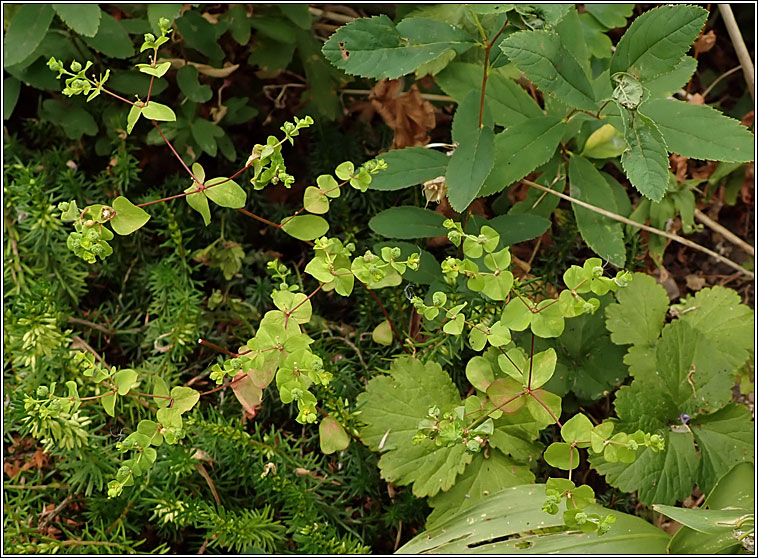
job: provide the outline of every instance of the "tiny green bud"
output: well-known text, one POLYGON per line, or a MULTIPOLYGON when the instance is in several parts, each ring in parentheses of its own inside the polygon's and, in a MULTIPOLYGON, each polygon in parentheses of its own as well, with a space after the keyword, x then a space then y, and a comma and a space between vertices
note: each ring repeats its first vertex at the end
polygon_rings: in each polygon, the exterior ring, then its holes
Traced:
POLYGON ((77 61, 73 61, 70 66, 72 72, 77 73, 82 69, 82 68, 81 64, 77 61))

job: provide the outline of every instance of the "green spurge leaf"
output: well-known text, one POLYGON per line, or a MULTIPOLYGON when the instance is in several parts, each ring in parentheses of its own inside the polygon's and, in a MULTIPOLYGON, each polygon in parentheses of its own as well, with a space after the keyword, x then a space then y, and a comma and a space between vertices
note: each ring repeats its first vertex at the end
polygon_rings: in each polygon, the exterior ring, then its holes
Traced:
POLYGON ((440 214, 433 211, 413 206, 400 206, 387 209, 372 217, 368 226, 375 232, 388 238, 412 239, 447 235, 447 230, 442 224, 445 218, 440 214))
POLYGON ((176 116, 172 109, 167 106, 151 100, 147 105, 142 108, 142 115, 146 118, 153 120, 164 121, 170 121, 172 122, 176 120, 176 116))
POLYGON ((204 190, 199 190, 195 184, 194 184, 183 191, 189 194, 185 198, 189 206, 191 207, 201 215, 205 226, 208 226, 211 220, 211 217, 208 200, 204 190))
POLYGON ((223 207, 234 208, 240 208, 245 206, 246 200, 246 192, 235 182, 224 177, 218 177, 205 181, 206 189, 202 191, 211 201, 223 207))
POLYGON ((329 223, 321 217, 314 215, 298 215, 300 216, 288 217, 282 221, 282 230, 295 238, 302 240, 313 240, 322 236, 329 230, 329 223))
POLYGON ((113 377, 113 383, 117 386, 119 395, 123 396, 127 394, 136 382, 137 374, 135 370, 131 369, 122 369, 115 373, 113 377))
MULTIPOLYGON (((489 75, 485 92, 485 99, 490 110, 494 123, 501 126, 510 126, 529 119, 544 116, 543 112, 527 92, 511 79, 512 75, 504 68, 492 69, 489 75)), ((471 91, 476 89, 481 90, 482 74, 482 67, 476 64, 459 62, 452 62, 444 70, 435 76, 435 81, 444 92, 460 103, 471 91)))
POLYGON ((734 162, 753 162, 754 152, 754 135, 736 120, 725 116, 707 105, 697 105, 681 101, 662 99, 651 99, 643 104, 640 108, 642 112, 653 120, 662 134, 669 151, 690 158, 734 162))
POLYGON ((52 6, 56 13, 67 26, 78 34, 88 37, 94 37, 99 29, 101 14, 101 10, 97 4, 53 4, 52 6))
POLYGON ((448 190, 448 199, 452 208, 459 212, 463 212, 476 197, 492 168, 494 160, 493 144, 494 140, 494 134, 491 123, 483 122, 483 126, 479 127, 478 118, 480 107, 480 93, 472 91, 458 107, 453 123, 453 140, 459 144, 452 156, 448 165, 445 177, 448 190))
POLYGON ((627 553, 631 547, 638 554, 663 554, 671 536, 641 518, 591 504, 584 509, 587 513, 604 515, 612 512, 616 519, 608 535, 582 533, 564 526, 565 499, 561 504, 559 514, 551 515, 542 510, 545 492, 545 484, 533 484, 507 488, 484 499, 480 502, 440 521, 435 521, 428 530, 420 533, 398 550, 398 554, 421 554, 426 553, 464 555, 473 553, 494 554, 562 554, 585 553, 608 555, 627 553))
POLYGON ((340 423, 331 416, 327 416, 321 422, 319 426, 319 438, 321 451, 326 455, 346 449, 350 442, 350 438, 340 423))
POLYGON ((494 167, 478 195, 485 196, 497 193, 528 174, 551 158, 563 134, 565 126, 561 119, 551 116, 539 116, 516 124, 497 134, 494 141, 495 156, 494 167))
POLYGON ((632 112, 620 107, 624 129, 624 136, 629 148, 621 157, 621 163, 632 185, 645 196, 658 203, 663 197, 669 181, 669 163, 666 143, 660 131, 652 120, 638 112, 632 112))
POLYGON ((467 50, 474 44, 473 38, 463 31, 443 22, 419 18, 409 18, 402 21, 396 26, 385 14, 373 17, 357 19, 337 30, 324 45, 322 51, 326 59, 338 68, 349 74, 380 79, 394 79, 414 71, 420 66, 435 59, 450 49, 460 52, 467 50))
POLYGON ((642 80, 650 79, 674 68, 686 53, 703 28, 708 12, 703 7, 687 5, 669 5, 656 8, 646 12, 634 20, 617 45, 610 67, 611 76, 619 72, 627 72, 642 80))
POLYGON ((169 61, 157 65, 153 67, 149 64, 137 64, 137 66, 142 73, 156 77, 160 78, 167 72, 171 65, 171 62, 167 62, 169 61))
POLYGON ((362 410, 361 420, 367 425, 360 430, 360 437, 372 450, 385 452, 379 461, 382 477, 391 482, 403 485, 413 484, 413 493, 419 497, 432 496, 453 486, 457 477, 471 460, 472 456, 463 444, 457 444, 453 447, 439 446, 429 439, 413 444, 421 420, 426 419, 428 409, 435 406, 445 411, 461 404, 460 396, 447 373, 436 363, 423 364, 419 361, 408 357, 402 357, 393 363, 388 375, 377 376, 370 380, 364 393, 359 394, 357 401, 362 410))
POLYGON ((562 102, 573 107, 592 111, 598 109, 593 89, 585 72, 570 52, 564 47, 558 34, 548 31, 521 31, 509 36, 501 43, 500 48, 527 76, 533 82, 543 90, 552 93, 562 102))
POLYGON ((198 401, 200 394, 195 390, 191 388, 183 386, 176 386, 171 391, 171 396, 173 399, 173 409, 176 409, 180 414, 191 410, 198 401))
MULTIPOLYGON (((608 261, 615 266, 623 268, 626 258, 626 252, 622 227, 620 223, 576 204, 572 204, 578 227, 582 237, 590 248, 602 258, 608 261)), ((569 175, 570 191, 573 198, 596 205, 614 213, 618 213, 618 209, 610 186, 593 164, 583 157, 576 155, 569 160, 569 175)))
POLYGON ((136 206, 125 197, 119 196, 113 202, 113 207, 116 213, 110 223, 114 232, 120 235, 128 235, 145 225, 151 216, 143 209, 136 206))
POLYGON ((449 491, 439 493, 428 501, 433 508, 432 512, 427 518, 427 528, 431 528, 458 514, 464 510, 478 504, 496 494, 504 489, 524 484, 531 484, 534 480, 534 476, 526 466, 519 464, 496 449, 487 459, 483 453, 476 454, 471 463, 462 474, 457 477, 455 484, 449 491))
POLYGON ((3 55, 5 67, 12 66, 25 60, 40 44, 45 36, 55 13, 49 4, 25 4, 20 6, 10 22, 4 35, 3 55))
POLYGON ((434 150, 421 147, 407 147, 407 148, 389 151, 381 156, 388 168, 373 176, 369 189, 389 191, 396 190, 419 184, 445 174, 449 159, 445 154, 434 150))

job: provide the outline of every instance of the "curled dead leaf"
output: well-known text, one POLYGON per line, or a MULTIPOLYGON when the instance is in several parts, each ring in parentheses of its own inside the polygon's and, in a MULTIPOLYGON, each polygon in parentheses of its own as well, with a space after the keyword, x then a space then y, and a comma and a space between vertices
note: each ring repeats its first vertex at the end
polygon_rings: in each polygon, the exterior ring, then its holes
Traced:
POLYGON ((434 108, 430 103, 422 98, 416 83, 406 92, 402 92, 403 86, 403 80, 380 80, 371 91, 369 98, 372 107, 381 115, 385 122, 396 134, 391 149, 398 149, 410 146, 424 145, 429 142, 429 131, 434 128, 436 124, 434 108))

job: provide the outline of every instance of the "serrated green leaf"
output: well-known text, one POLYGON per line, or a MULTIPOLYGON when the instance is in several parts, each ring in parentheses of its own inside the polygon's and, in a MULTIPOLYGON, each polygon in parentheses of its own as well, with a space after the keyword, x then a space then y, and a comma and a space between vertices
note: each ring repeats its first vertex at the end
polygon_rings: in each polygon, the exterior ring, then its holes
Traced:
POLYGON ((346 449, 350 442, 350 438, 340 423, 331 416, 326 416, 321 422, 319 426, 319 441, 321 451, 325 454, 329 454, 346 449))
POLYGON ((551 93, 568 106, 591 111, 598 109, 592 86, 586 74, 569 50, 564 47, 558 34, 544 30, 538 31, 520 31, 509 36, 499 45, 503 52, 526 74, 528 78, 543 90, 551 93))
POLYGON ((679 63, 703 28, 708 12, 703 7, 688 5, 668 5, 652 9, 637 17, 618 42, 610 67, 610 73, 627 72, 643 80, 652 78, 671 69, 679 63))
POLYGON ((177 386, 172 389, 170 394, 173 399, 173 404, 172 408, 177 409, 179 413, 183 413, 192 409, 198 401, 200 394, 195 390, 191 388, 183 386, 177 386))
POLYGON ((663 287, 651 276, 641 273, 633 273, 633 279, 629 285, 617 292, 617 304, 610 304, 606 310, 607 319, 606 324, 607 328, 611 333, 611 340, 617 344, 629 344, 653 346, 657 340, 664 322, 669 303, 668 295, 663 287))
POLYGON ((427 410, 435 405, 445 412, 461 404, 460 396, 447 373, 436 363, 424 364, 407 356, 395 361, 390 369, 390 375, 377 376, 370 380, 364 393, 359 394, 357 402, 362 411, 361 420, 367 425, 360 430, 360 437, 372 450, 385 452, 379 463, 383 478, 402 485, 413 484, 413 493, 419 497, 436 494, 441 490, 447 490, 454 484, 456 476, 462 472, 471 459, 471 455, 462 443, 450 448, 437 446, 430 440, 426 439, 420 444, 413 444, 412 440, 418 431, 418 423, 426 418, 427 410))
POLYGON ((101 14, 100 23, 97 32, 94 37, 84 37, 84 41, 92 48, 100 52, 109 57, 122 59, 130 57, 134 55, 134 48, 131 39, 121 23, 112 16, 106 12, 101 10, 101 14))
POLYGON ((716 110, 706 105, 697 105, 681 101, 662 99, 651 99, 640 106, 640 110, 653 120, 662 134, 669 151, 690 158, 734 162, 751 162, 754 157, 754 135, 736 120, 725 116, 716 110))
POLYGON ((497 193, 528 174, 551 158, 563 135, 564 129, 564 124, 561 119, 551 116, 542 116, 529 119, 514 125, 495 135, 494 146, 495 154, 494 167, 478 195, 485 196, 497 193))
POLYGON ((373 176, 369 189, 386 191, 403 189, 444 175, 448 164, 449 158, 441 152, 421 147, 407 147, 403 149, 392 150, 380 156, 389 167, 373 176))
POLYGON ((25 60, 30 54, 34 52, 43 40, 55 13, 49 4, 24 4, 19 7, 11 20, 4 35, 3 55, 5 67, 12 66, 25 60))
POLYGON ((373 17, 357 19, 338 29, 324 45, 322 51, 326 59, 338 68, 349 74, 380 79, 393 79, 412 72, 420 66, 433 60, 448 50, 453 49, 461 53, 474 45, 474 39, 465 32, 441 21, 419 18, 406 18, 396 26, 385 14, 373 17))
POLYGON ((368 225, 374 232, 388 238, 412 239, 447 235, 447 229, 441 225, 445 218, 440 214, 433 211, 413 206, 400 206, 387 209, 372 217, 368 225))
POLYGON ((694 58, 690 56, 684 56, 672 69, 650 79, 645 79, 641 80, 642 85, 649 90, 651 99, 668 97, 688 84, 698 65, 698 61, 694 58))
POLYGON ((622 108, 621 114, 624 125, 624 136, 629 148, 621 157, 621 162, 625 172, 633 186, 645 196, 653 201, 658 202, 662 199, 669 183, 669 163, 666 143, 660 131, 652 120, 637 111, 633 113, 622 108))
POLYGON ((626 27, 626 20, 633 14, 634 4, 601 4, 589 3, 585 6, 585 10, 595 18, 600 23, 608 29, 626 27))
POLYGON ((476 454, 471 463, 461 475, 457 478, 454 486, 448 492, 441 492, 429 500, 429 504, 433 507, 432 513, 428 516, 426 526, 430 528, 483 501, 488 499, 503 489, 522 484, 528 484, 534 482, 534 476, 526 466, 522 465, 498 451, 493 451, 487 459, 483 453, 476 454))
MULTIPOLYGON (((485 94, 485 100, 490 109, 494 123, 501 126, 511 126, 523 121, 544 116, 540 108, 524 89, 508 77, 509 73, 505 68, 492 69, 489 74, 485 94)), ((480 91, 482 79, 482 67, 478 64, 458 62, 453 62, 435 77, 435 81, 444 92, 460 103, 473 88, 480 91)))
POLYGON ((67 26, 78 34, 88 37, 94 37, 98 30, 100 24, 101 14, 101 10, 97 4, 51 4, 56 13, 67 26))
POLYGON ((753 310, 743 303, 738 293, 733 290, 719 286, 699 290, 694 296, 686 297, 677 308, 679 319, 687 323, 706 337, 711 350, 722 354, 734 369, 740 367, 749 357, 752 351, 755 331, 753 310))
POLYGON ((329 230, 329 224, 324 218, 314 215, 301 215, 297 216, 284 218, 281 225, 283 231, 297 239, 309 241, 323 236, 329 230))
POLYGON ((114 232, 120 235, 127 235, 134 232, 146 224, 150 220, 150 215, 143 209, 134 205, 133 203, 123 196, 119 196, 113 202, 112 206, 116 213, 110 222, 114 232))
POLYGON ((494 163, 494 134, 491 124, 486 124, 483 120, 483 126, 479 127, 478 118, 480 107, 480 94, 475 91, 471 92, 458 107, 453 123, 453 139, 459 144, 450 159, 445 176, 448 199, 453 209, 462 213, 477 196, 494 163))
POLYGON ((137 374, 135 370, 131 369, 122 369, 114 374, 113 379, 114 384, 117 386, 119 395, 123 396, 127 394, 136 382, 137 374))
MULTIPOLYGON (((624 235, 621 223, 573 203, 572 205, 578 228, 583 239, 592 250, 602 258, 617 267, 623 268, 626 261, 626 248, 624 242, 624 235)), ((593 164, 583 157, 576 155, 569 160, 569 179, 571 196, 578 200, 595 205, 614 213, 618 212, 612 190, 607 182, 593 164)))
POLYGON ((208 198, 219 206, 231 208, 240 208, 245 206, 247 196, 245 190, 240 187, 237 183, 224 177, 218 177, 206 181, 204 193, 208 198))

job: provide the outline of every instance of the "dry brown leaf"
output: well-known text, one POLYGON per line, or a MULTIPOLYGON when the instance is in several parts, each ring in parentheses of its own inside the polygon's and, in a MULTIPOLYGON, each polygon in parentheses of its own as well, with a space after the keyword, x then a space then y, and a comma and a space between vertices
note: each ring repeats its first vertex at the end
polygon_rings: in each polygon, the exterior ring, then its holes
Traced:
POLYGON ((687 177, 687 168, 688 158, 677 154, 671 154, 669 158, 672 167, 673 167, 677 181, 682 183, 687 177))
POLYGON ((385 122, 396 134, 391 149, 399 149, 404 147, 425 145, 429 140, 429 131, 434 128, 436 123, 434 111, 434 107, 427 101, 423 99, 416 84, 411 87, 409 91, 402 93, 403 81, 397 80, 381 80, 374 87, 369 96, 372 107, 381 115, 385 122))
POLYGON ((707 33, 700 35, 694 44, 695 54, 696 58, 700 53, 706 52, 712 49, 716 42, 717 38, 715 34, 712 30, 707 33))
POLYGON ((706 284, 705 278, 695 274, 689 274, 685 277, 686 283, 688 288, 693 291, 697 291, 703 288, 706 284))

